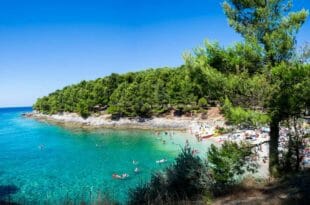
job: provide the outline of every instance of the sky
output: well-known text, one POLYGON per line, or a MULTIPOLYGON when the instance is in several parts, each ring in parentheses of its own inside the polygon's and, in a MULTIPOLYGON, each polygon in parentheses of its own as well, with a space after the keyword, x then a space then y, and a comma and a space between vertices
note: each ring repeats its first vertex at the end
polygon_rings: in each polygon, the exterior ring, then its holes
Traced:
MULTIPOLYGON (((75 1, 67 0, 38 1, 30 0, 0 0, 0 107, 31 106, 37 98, 70 84, 77 83, 83 80, 89 80, 115 73, 120 73, 167 66, 174 67, 183 64, 182 54, 203 44, 203 40, 219 41, 222 45, 227 46, 241 40, 241 37, 230 28, 221 7, 222 0, 93 0, 75 1)), ((298 34, 297 39, 299 44, 310 41, 310 24, 309 19, 298 34)), ((310 0, 294 0, 294 10, 302 8, 310 9, 310 0)))

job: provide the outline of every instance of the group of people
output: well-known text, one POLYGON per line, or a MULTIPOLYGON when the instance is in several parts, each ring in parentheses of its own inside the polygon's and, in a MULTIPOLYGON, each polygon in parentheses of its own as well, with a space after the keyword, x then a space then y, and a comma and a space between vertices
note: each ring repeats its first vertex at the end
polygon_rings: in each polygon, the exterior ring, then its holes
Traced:
MULTIPOLYGON (((129 176, 129 174, 125 173, 121 174, 113 173, 112 176, 113 179, 127 179, 129 176)), ((168 160, 165 158, 162 159, 154 161, 158 164, 162 164, 167 162, 168 160)), ((136 174, 140 172, 140 168, 137 166, 135 166, 134 170, 134 174, 135 172, 136 174)), ((140 163, 136 160, 133 160, 132 163, 133 165, 137 165, 140 163)))
POLYGON ((245 130, 240 130, 234 133, 232 133, 228 134, 227 139, 231 141, 238 142, 247 142, 251 144, 257 146, 253 146, 252 151, 253 149, 254 154, 251 160, 257 161, 261 161, 265 165, 268 161, 268 147, 267 147, 269 139, 269 135, 267 131, 264 129, 254 129, 256 130, 250 129, 243 129, 245 130))
POLYGON ((253 147, 254 154, 251 160, 259 161, 263 164, 267 164, 268 160, 268 148, 266 147, 267 143, 262 143, 268 140, 269 136, 268 129, 255 129, 257 130, 249 129, 236 130, 233 132, 225 134, 220 134, 216 132, 219 126, 217 123, 209 124, 205 123, 201 123, 197 122, 199 123, 194 123, 191 127, 189 131, 191 134, 195 136, 198 142, 202 141, 203 139, 207 139, 217 135, 217 137, 212 139, 221 144, 226 141, 241 142, 246 141, 253 145, 258 145, 253 147))
POLYGON ((207 124, 201 123, 196 123, 198 124, 194 124, 191 126, 190 127, 189 132, 190 130, 190 134, 194 135, 196 137, 197 141, 202 141, 202 139, 211 137, 212 135, 213 137, 214 130, 215 129, 211 126, 207 124))
POLYGON ((121 175, 114 173, 113 175, 112 173, 112 178, 117 179, 125 179, 129 177, 130 176, 126 173, 121 174, 121 175))
MULTIPOLYGON (((125 179, 129 178, 129 174, 125 173, 121 174, 113 173, 112 176, 113 179, 125 179)), ((135 174, 136 173, 139 173, 140 171, 140 169, 136 166, 134 169, 135 174)), ((135 160, 132 161, 133 165, 138 165, 139 162, 135 160)))
POLYGON ((163 135, 169 136, 169 139, 173 142, 171 143, 175 143, 173 141, 174 131, 169 132, 165 131, 166 132, 155 131, 155 135, 156 135, 158 140, 161 140, 163 144, 166 144, 166 140, 164 138, 163 140, 163 135))
MULTIPOLYGON (((310 138, 300 138, 300 158, 301 167, 304 168, 310 168, 310 138)), ((291 130, 287 128, 282 128, 280 129, 279 146, 280 154, 287 151, 288 148, 290 143, 290 136, 293 136, 294 134, 294 130, 291 130)), ((307 134, 306 133, 310 134, 310 129, 308 128, 309 129, 300 128, 301 130, 300 137, 303 135, 307 134)))

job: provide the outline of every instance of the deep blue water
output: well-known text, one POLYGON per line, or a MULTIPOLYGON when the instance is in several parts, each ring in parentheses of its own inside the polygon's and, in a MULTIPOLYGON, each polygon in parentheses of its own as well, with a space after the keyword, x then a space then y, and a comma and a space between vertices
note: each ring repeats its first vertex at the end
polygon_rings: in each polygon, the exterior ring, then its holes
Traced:
POLYGON ((180 151, 180 146, 187 140, 194 144, 194 138, 182 133, 177 133, 171 138, 163 133, 161 135, 168 142, 164 145, 152 131, 139 131, 131 130, 121 131, 106 129, 89 131, 80 129, 70 129, 21 117, 22 113, 31 111, 31 108, 0 108, 0 201, 12 201, 32 204, 41 203, 59 204, 69 199, 82 200, 89 202, 93 202, 105 193, 109 193, 111 197, 122 202, 126 201, 128 190, 149 179, 153 172, 162 169, 170 163, 180 151), (113 173, 126 173, 131 176, 125 180, 116 180, 111 178, 113 173), (155 161, 166 157, 169 163, 165 165, 157 165, 155 161), (137 174, 133 171, 136 166, 142 171, 137 174), (134 166, 132 160, 136 160, 140 163, 134 166))

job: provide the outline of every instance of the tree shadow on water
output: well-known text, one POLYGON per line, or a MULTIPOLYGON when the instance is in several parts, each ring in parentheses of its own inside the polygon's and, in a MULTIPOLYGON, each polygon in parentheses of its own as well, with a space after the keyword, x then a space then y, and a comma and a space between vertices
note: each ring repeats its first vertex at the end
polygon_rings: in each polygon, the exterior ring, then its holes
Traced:
POLYGON ((13 194, 17 193, 19 190, 19 188, 17 186, 13 185, 0 185, 0 204, 3 205, 1 204, 8 205, 15 205, 18 203, 11 202, 11 200, 10 196, 13 194))

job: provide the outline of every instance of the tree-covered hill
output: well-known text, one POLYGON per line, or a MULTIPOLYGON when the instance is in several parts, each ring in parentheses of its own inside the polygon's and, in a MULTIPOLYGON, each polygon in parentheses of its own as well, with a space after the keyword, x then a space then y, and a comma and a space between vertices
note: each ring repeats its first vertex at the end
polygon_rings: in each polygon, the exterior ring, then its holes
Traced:
POLYGON ((116 74, 90 81, 83 81, 77 84, 65 87, 37 100, 33 108, 39 111, 48 114, 52 114, 60 112, 75 112, 84 117, 88 116, 92 113, 107 109, 108 113, 121 116, 148 116, 159 115, 167 112, 172 109, 177 110, 181 113, 206 108, 209 104, 213 104, 223 99, 227 96, 237 104, 243 105, 247 107, 261 106, 260 98, 266 90, 262 90, 258 87, 267 83, 265 78, 261 78, 263 70, 260 53, 257 49, 251 49, 250 44, 243 44, 239 43, 227 49, 220 47, 218 43, 212 43, 206 42, 203 48, 194 49, 194 55, 185 55, 185 64, 176 68, 169 68, 149 69, 138 72, 130 72, 122 75, 116 74), (248 101, 247 98, 252 96, 252 101, 248 101))
POLYGON ((77 84, 65 87, 52 93, 45 97, 38 99, 33 108, 44 113, 51 114, 64 111, 69 112, 75 112, 80 114, 85 117, 92 112, 107 108, 108 112, 112 114, 118 114, 122 116, 144 116, 157 115, 165 112, 172 108, 187 109, 193 109, 198 108, 198 101, 202 106, 206 106, 207 102, 204 98, 212 99, 215 95, 206 96, 209 89, 203 82, 195 83, 198 79, 196 78, 204 76, 197 76, 184 66, 176 68, 171 68, 149 69, 144 71, 132 73, 128 73, 121 75, 116 74, 90 81, 83 81, 77 84))

